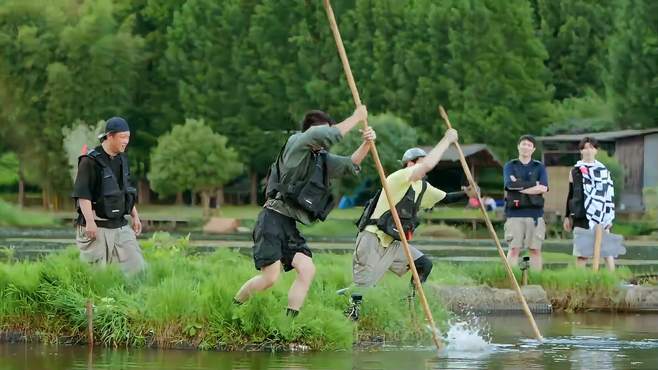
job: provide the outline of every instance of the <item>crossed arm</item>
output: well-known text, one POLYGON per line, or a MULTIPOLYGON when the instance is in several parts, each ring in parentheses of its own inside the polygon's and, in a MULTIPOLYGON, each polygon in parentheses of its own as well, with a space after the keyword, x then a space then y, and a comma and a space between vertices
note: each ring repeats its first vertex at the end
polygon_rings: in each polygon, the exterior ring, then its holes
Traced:
POLYGON ((542 194, 548 192, 547 179, 546 174, 544 169, 538 181, 534 182, 529 181, 525 181, 518 179, 511 173, 510 168, 506 167, 504 168, 505 188, 506 190, 517 191, 524 194, 533 195, 537 195, 542 194))

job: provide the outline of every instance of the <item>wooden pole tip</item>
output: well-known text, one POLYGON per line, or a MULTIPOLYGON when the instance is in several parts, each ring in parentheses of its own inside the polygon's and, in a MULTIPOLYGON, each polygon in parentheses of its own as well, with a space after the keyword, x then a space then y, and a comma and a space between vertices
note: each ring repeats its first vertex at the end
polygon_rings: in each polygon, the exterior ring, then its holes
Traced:
POLYGON ((442 105, 439 105, 439 113, 442 118, 446 124, 448 128, 452 128, 451 124, 446 111, 445 110, 442 105))

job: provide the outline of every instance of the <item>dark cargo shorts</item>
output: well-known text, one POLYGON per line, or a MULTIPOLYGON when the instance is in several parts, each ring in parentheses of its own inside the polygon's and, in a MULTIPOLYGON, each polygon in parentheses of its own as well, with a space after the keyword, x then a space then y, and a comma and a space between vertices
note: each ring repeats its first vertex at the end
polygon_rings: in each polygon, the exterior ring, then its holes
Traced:
POLYGON ((285 271, 289 271, 293 269, 292 262, 296 253, 301 253, 312 258, 312 253, 308 246, 304 237, 302 236, 297 228, 295 219, 283 215, 270 209, 265 208, 260 212, 252 235, 254 243, 253 250, 253 255, 255 266, 258 270, 271 264, 277 261, 281 261, 285 271))

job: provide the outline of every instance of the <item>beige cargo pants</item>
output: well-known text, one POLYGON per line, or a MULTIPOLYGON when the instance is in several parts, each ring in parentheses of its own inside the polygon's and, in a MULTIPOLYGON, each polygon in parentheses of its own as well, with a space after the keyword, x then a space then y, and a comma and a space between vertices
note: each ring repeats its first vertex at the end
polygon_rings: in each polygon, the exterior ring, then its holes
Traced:
POLYGON ((76 226, 76 243, 80 251, 80 259, 85 262, 102 265, 117 263, 122 271, 126 275, 131 275, 142 271, 146 266, 143 256, 134 232, 131 227, 127 225, 122 227, 114 229, 103 228, 99 227, 95 239, 90 239, 85 233, 85 226, 76 226))

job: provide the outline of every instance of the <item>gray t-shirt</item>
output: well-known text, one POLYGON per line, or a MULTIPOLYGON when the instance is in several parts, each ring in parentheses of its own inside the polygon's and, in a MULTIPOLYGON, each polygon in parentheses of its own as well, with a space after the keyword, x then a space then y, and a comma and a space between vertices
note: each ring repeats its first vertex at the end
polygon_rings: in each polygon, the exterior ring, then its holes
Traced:
MULTIPOLYGON (((303 180, 307 178, 312 159, 312 153, 313 149, 323 148, 327 150, 343 138, 338 128, 326 125, 324 126, 315 126, 302 133, 296 133, 289 138, 285 148, 279 165, 280 171, 279 182, 290 183, 303 180)), ((336 155, 327 153, 327 173, 330 178, 340 177, 357 174, 360 168, 352 162, 350 157, 336 155)), ((264 207, 275 211, 292 218, 304 224, 310 224, 311 220, 307 212, 291 205, 287 204, 277 196, 276 198, 267 200, 264 207)), ((272 166, 272 171, 276 171, 275 162, 272 166)))

